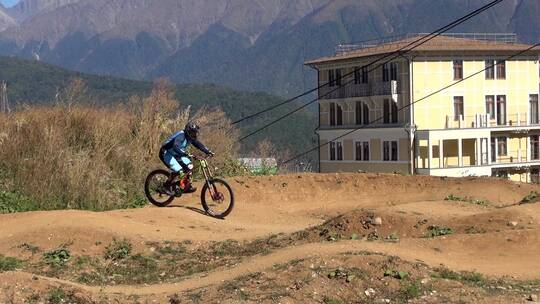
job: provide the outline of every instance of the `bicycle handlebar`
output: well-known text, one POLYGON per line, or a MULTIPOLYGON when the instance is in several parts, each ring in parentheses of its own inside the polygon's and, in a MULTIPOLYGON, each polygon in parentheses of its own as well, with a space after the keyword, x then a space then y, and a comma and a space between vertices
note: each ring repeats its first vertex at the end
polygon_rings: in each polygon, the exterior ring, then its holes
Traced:
POLYGON ((214 155, 207 155, 206 157, 202 156, 194 155, 188 155, 189 157, 199 161, 205 160, 212 157, 214 155))

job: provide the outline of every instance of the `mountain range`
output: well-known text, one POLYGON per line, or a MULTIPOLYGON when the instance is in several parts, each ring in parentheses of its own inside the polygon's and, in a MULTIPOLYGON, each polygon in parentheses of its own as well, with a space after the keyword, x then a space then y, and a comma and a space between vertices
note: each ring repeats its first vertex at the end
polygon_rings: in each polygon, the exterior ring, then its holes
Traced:
MULTIPOLYGON (((315 73, 302 64, 308 59, 331 54, 337 44, 415 32, 428 32, 448 23, 489 2, 489 0, 22 0, 12 8, 0 7, 0 54, 38 60, 81 72, 143 80, 151 80, 157 77, 165 76, 175 83, 213 83, 243 90, 271 92, 283 96, 293 95, 315 85, 315 73)), ((540 0, 506 0, 495 7, 453 30, 457 32, 516 32, 521 42, 536 42, 540 40, 540 0)))

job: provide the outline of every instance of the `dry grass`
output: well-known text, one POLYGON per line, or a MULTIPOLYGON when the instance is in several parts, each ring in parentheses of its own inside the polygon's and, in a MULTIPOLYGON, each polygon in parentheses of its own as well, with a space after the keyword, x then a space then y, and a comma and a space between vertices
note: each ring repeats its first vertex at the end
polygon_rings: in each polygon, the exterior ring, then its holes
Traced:
POLYGON ((230 129, 230 122, 221 109, 203 109, 192 115, 189 108, 181 110, 181 103, 175 100, 165 81, 157 81, 151 95, 146 98, 133 97, 129 102, 112 108, 83 106, 77 103, 84 89, 79 81, 74 81, 72 89, 67 89, 61 101, 50 107, 31 107, 8 116, 0 114, 0 190, 22 193, 36 202, 43 210, 68 208, 95 210, 104 210, 129 207, 142 201, 144 177, 152 169, 162 166, 158 158, 159 145, 169 136, 184 126, 190 118, 203 126, 201 138, 218 156, 211 162, 218 167, 231 170, 230 160, 234 159, 236 151, 234 143, 238 137, 238 132, 230 129))

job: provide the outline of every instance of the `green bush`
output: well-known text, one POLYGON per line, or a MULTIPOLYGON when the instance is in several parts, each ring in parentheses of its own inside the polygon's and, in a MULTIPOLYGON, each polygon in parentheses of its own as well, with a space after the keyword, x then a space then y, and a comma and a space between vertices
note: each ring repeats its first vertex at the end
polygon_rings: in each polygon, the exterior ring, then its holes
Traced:
POLYGON ((132 244, 127 240, 126 239, 119 241, 115 239, 113 242, 106 247, 105 256, 104 254, 105 259, 112 260, 121 260, 126 258, 129 257, 132 251, 132 244))
POLYGON ((0 191, 0 214, 13 213, 20 212, 33 211, 38 210, 38 205, 32 200, 25 196, 21 194, 16 192, 12 192, 0 191))
POLYGON ((532 191, 520 201, 520 205, 521 204, 533 203, 537 201, 540 196, 540 193, 536 191, 532 191))
POLYGON ((8 257, 1 255, 0 256, 0 272, 10 271, 14 271, 22 265, 21 261, 17 259, 12 257, 8 257))
POLYGON ((451 228, 447 227, 432 225, 434 226, 429 226, 427 230, 426 237, 435 237, 453 234, 454 231, 451 228))
POLYGON ((44 253, 44 258, 46 263, 51 266, 56 267, 64 266, 70 259, 71 255, 68 249, 63 247, 61 247, 54 250, 44 253))

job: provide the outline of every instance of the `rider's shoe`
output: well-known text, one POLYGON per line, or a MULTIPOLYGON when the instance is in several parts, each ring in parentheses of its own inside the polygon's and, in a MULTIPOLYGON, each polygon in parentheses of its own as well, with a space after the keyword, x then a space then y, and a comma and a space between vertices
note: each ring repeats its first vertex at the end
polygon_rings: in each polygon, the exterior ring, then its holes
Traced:
POLYGON ((197 191, 197 188, 192 186, 193 185, 191 185, 187 186, 184 190, 183 193, 193 193, 197 191))

